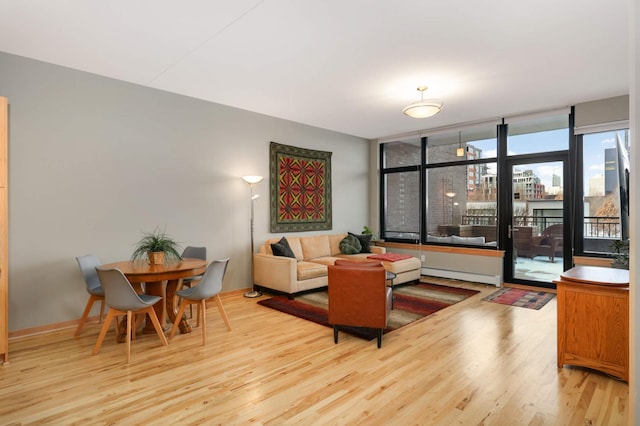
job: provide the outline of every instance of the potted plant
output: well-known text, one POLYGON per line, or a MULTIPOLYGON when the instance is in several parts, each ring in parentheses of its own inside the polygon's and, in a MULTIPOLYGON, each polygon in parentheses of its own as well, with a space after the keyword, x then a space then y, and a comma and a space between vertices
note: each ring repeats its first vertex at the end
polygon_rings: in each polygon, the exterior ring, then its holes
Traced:
POLYGON ((144 233, 142 238, 136 243, 134 252, 131 257, 132 260, 142 259, 147 256, 151 264, 161 264, 166 261, 177 260, 182 260, 182 257, 178 250, 179 246, 174 240, 163 231, 159 231, 157 227, 153 232, 144 233))
POLYGON ((615 268, 624 269, 629 269, 629 240, 627 239, 625 240, 617 240, 613 242, 609 245, 609 249, 615 254, 614 260, 611 262, 611 266, 615 268))
POLYGON ((372 229, 369 226, 365 225, 364 225, 362 233, 364 235, 370 235, 372 236, 371 240, 374 241, 377 239, 376 235, 374 234, 372 229))

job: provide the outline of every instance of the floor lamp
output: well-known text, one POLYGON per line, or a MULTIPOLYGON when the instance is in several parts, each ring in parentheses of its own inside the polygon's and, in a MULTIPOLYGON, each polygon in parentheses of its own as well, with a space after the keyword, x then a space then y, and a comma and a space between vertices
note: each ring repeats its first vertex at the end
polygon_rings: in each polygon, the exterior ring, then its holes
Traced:
POLYGON ((261 296, 262 294, 261 292, 255 289, 255 285, 253 281, 253 267, 254 245, 254 204, 255 200, 260 196, 253 193, 253 186, 263 180, 263 176, 242 176, 243 180, 249 185, 250 189, 251 213, 251 217, 250 221, 251 225, 251 236, 250 259, 250 267, 251 287, 252 289, 244 294, 244 297, 253 298, 261 296))

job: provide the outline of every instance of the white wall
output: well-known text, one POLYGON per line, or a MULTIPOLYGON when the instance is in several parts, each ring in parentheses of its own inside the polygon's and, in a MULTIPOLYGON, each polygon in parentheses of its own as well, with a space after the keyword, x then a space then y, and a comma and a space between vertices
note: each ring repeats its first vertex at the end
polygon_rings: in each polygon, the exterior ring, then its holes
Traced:
POLYGON ((80 318, 87 295, 74 257, 92 252, 105 263, 128 259, 141 233, 160 226, 184 245, 206 245, 209 258, 232 257, 223 290, 250 287, 250 218, 249 187, 239 177, 250 173, 266 176, 257 187, 255 234, 256 246, 269 237, 269 141, 332 152, 333 204, 333 232, 360 231, 369 220, 369 143, 363 139, 123 82, 3 53, 0 53, 0 95, 9 98, 9 172, 10 222, 9 329, 13 331, 80 318))

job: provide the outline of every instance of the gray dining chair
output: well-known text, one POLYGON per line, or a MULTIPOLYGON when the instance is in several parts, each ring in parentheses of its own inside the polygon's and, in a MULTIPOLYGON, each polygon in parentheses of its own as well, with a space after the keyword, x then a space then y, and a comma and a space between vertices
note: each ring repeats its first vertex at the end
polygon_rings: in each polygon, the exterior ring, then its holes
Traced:
POLYGON ((85 255, 83 256, 75 257, 78 264, 84 280, 89 297, 80 321, 75 332, 75 336, 79 336, 92 307, 95 302, 100 301, 101 304, 99 322, 101 323, 103 318, 105 301, 104 292, 97 274, 96 267, 101 265, 100 259, 93 255, 85 255))
POLYGON ((98 269, 97 272, 105 292, 105 300, 109 308, 105 322, 102 327, 97 341, 93 351, 93 355, 97 354, 102 344, 112 319, 115 321, 116 334, 118 329, 117 316, 122 315, 126 316, 126 358, 128 364, 130 360, 130 352, 132 329, 133 314, 147 314, 151 320, 163 346, 168 344, 157 316, 152 306, 161 301, 162 297, 143 294, 137 294, 124 274, 117 268, 104 270, 98 269))
POLYGON ((169 336, 169 341, 173 338, 180 322, 182 318, 187 305, 197 304, 198 324, 202 323, 202 344, 205 345, 206 341, 206 300, 213 298, 216 304, 228 331, 231 331, 231 326, 219 296, 222 289, 222 283, 228 265, 229 259, 215 260, 209 264, 198 285, 193 287, 181 290, 175 293, 180 297, 180 306, 169 336))
MULTIPOLYGON (((194 258, 204 260, 206 260, 206 247, 187 246, 184 250, 182 254, 182 258, 194 258)), ((198 284, 201 279, 203 275, 201 274, 196 276, 191 277, 183 278, 178 288, 185 287, 192 287, 198 284)), ((189 318, 193 318, 192 306, 189 306, 190 311, 189 318)))

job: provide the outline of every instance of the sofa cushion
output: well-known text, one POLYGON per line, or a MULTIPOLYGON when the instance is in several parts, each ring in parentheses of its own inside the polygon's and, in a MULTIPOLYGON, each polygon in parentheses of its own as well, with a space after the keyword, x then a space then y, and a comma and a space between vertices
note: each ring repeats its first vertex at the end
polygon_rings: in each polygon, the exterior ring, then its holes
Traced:
POLYGON ((485 238, 484 236, 472 237, 460 237, 456 235, 452 235, 454 236, 451 236, 451 242, 455 244, 479 245, 484 245, 485 243, 485 238))
POLYGON ((296 257, 291 248, 286 238, 282 237, 278 242, 271 244, 272 253, 276 256, 280 256, 294 258, 296 257))
POLYGON ((428 235, 427 238, 427 242, 446 243, 451 243, 452 241, 451 242, 452 237, 448 236, 436 236, 428 235))
POLYGON ((309 262, 305 261, 301 261, 297 263, 297 280, 304 280, 313 278, 322 277, 327 275, 327 266, 319 263, 309 262))
POLYGON ((378 261, 364 260, 352 259, 354 260, 348 259, 336 259, 334 265, 339 266, 366 266, 364 267, 373 266, 382 266, 382 263, 378 261))
POLYGON ((319 236, 301 237, 300 242, 302 250, 303 256, 303 260, 310 260, 319 257, 331 256, 331 250, 328 235, 317 235, 319 236))
POLYGON ((340 243, 340 250, 342 254, 356 254, 360 253, 362 247, 359 241, 355 236, 350 234, 345 237, 340 243))
POLYGON ((324 265, 334 265, 338 258, 333 256, 327 256, 325 257, 320 257, 312 259, 311 262, 318 263, 324 265))
POLYGON ((356 237, 359 241, 361 245, 361 248, 360 253, 371 253, 371 249, 370 247, 372 235, 368 234, 369 235, 363 234, 356 234, 349 232, 348 234, 356 237))

